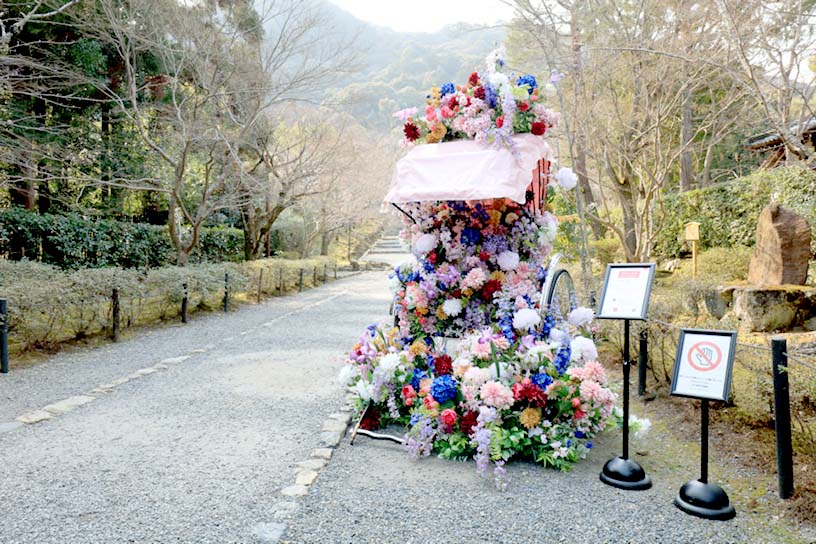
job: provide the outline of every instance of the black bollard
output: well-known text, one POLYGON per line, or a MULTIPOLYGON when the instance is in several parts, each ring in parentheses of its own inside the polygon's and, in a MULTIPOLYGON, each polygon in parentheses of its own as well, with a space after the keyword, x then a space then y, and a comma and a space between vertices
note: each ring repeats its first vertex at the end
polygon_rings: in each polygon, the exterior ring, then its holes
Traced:
POLYGON ((776 437, 779 495, 781 499, 788 499, 793 495, 794 485, 791 424, 787 348, 787 344, 785 338, 773 338, 771 342, 772 348, 774 396, 774 416, 776 437))
POLYGON ((8 335, 8 310, 7 299, 0 299, 0 373, 5 374, 9 372, 8 335))

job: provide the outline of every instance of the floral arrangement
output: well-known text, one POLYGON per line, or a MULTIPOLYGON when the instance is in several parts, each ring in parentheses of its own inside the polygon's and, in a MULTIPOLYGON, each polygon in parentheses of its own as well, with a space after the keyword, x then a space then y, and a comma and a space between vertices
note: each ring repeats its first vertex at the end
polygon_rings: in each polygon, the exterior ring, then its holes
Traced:
POLYGON ((437 349, 429 337, 415 338, 400 336, 398 328, 370 327, 354 348, 341 372, 340 381, 350 389, 356 406, 361 412, 371 403, 363 427, 371 428, 394 422, 406 424, 405 448, 412 456, 421 457, 435 453, 444 458, 454 459, 475 458, 478 473, 487 475, 492 461, 497 485, 501 488, 507 484, 503 464, 513 458, 527 459, 564 470, 583 458, 592 445, 591 439, 614 418, 613 404, 616 396, 608 389, 605 371, 597 361, 597 350, 589 335, 593 311, 577 307, 558 327, 551 327, 541 320, 535 310, 523 308, 514 312, 512 319, 512 336, 498 326, 488 326, 464 336, 453 355, 437 349))
MULTIPOLYGON (((544 103, 544 95, 535 76, 528 74, 518 76, 502 72, 505 65, 503 52, 497 49, 487 59, 487 69, 483 72, 473 72, 464 85, 445 84, 433 87, 427 97, 423 113, 416 108, 401 110, 393 115, 403 122, 403 144, 408 145, 466 139, 474 140, 482 144, 497 143, 512 146, 511 136, 515 134, 528 133, 542 137, 559 122, 560 114, 548 108, 544 103)), ((554 73, 551 77, 551 82, 557 82, 560 76, 554 73)))
POLYGON ((400 332, 404 337, 440 336, 458 336, 462 333, 496 322, 512 342, 512 313, 524 308, 535 308, 545 273, 541 264, 550 252, 557 232, 557 221, 553 215, 523 206, 505 198, 482 202, 431 202, 408 204, 405 209, 417 222, 404 218, 405 226, 401 233, 402 240, 409 246, 415 258, 398 266, 390 277, 390 287, 395 297, 395 311, 400 332))

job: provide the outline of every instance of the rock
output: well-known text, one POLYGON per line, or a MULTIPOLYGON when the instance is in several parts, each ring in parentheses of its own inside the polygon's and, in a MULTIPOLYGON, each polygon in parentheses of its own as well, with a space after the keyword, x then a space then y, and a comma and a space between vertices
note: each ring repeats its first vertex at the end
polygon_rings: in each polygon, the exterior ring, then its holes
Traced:
POLYGON ((321 432, 321 444, 328 447, 334 447, 338 445, 342 437, 342 432, 321 432))
POLYGON ((308 488, 305 486, 296 484, 282 489, 280 493, 285 496, 290 496, 294 497, 305 496, 308 492, 308 488))
POLYGON ((333 419, 327 419, 324 423, 322 429, 323 431, 332 432, 339 432, 341 433, 345 431, 347 426, 347 421, 340 421, 333 419))
POLYGON ((25 413, 20 416, 16 418, 16 421, 26 424, 34 424, 46 420, 53 418, 52 414, 43 410, 36 410, 34 411, 25 413))
POLYGON ((46 406, 42 409, 54 415, 59 415, 67 413, 85 404, 87 404, 95 400, 95 397, 84 395, 77 396, 74 396, 46 406))
POLYGON ((722 291, 713 289, 707 289, 703 295, 703 300, 707 313, 716 319, 721 319, 725 314, 728 308, 728 305, 730 301, 725 299, 722 294, 722 291))
POLYGON ((278 523, 259 523, 253 530, 252 535, 260 542, 266 544, 274 544, 278 542, 285 532, 287 527, 286 524, 278 523))
POLYGON ((816 331, 816 317, 813 317, 804 321, 802 325, 805 330, 810 331, 816 331))
POLYGON ((772 287, 766 288, 758 287, 738 288, 734 290, 733 313, 740 321, 740 328, 744 330, 759 332, 788 330, 810 318, 816 311, 816 289, 807 287, 792 287, 772 287))
POLYGON ((323 459, 314 458, 296 463, 297 466, 304 469, 315 470, 319 470, 325 466, 327 460, 323 459))
POLYGON ((317 448, 312 451, 311 455, 315 458, 323 459, 328 460, 332 457, 333 449, 329 448, 317 448))
POLYGON ((137 370, 135 374, 142 376, 148 375, 157 372, 157 369, 154 367, 147 367, 149 368, 145 368, 138 370, 137 370))
POLYGON ((23 426, 23 423, 19 421, 13 421, 9 422, 0 422, 0 433, 9 432, 17 429, 23 426))
POLYGON ((182 362, 190 358, 190 356, 188 355, 184 355, 182 356, 174 357, 165 359, 160 362, 163 364, 177 364, 182 362))
POLYGON ((297 473, 296 480, 296 485, 309 486, 315 481, 318 475, 316 471, 306 469, 308 470, 303 470, 297 473))
POLYGON ((770 204, 760 213, 756 233, 756 243, 749 267, 748 282, 757 285, 804 285, 807 279, 808 265, 811 254, 811 230, 807 220, 789 209, 783 208, 776 204, 770 204))

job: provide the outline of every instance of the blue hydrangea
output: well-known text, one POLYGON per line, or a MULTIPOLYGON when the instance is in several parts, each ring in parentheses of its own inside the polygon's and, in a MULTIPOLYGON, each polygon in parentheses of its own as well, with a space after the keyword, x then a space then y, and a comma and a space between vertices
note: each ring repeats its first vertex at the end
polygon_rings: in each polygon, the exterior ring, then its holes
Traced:
POLYGON ((426 272, 433 272, 435 269, 434 265, 429 261, 427 260, 423 261, 422 265, 426 272))
POLYGON ((463 244, 468 245, 474 245, 478 244, 481 240, 482 236, 479 230, 471 227, 467 227, 462 230, 461 235, 461 240, 463 244))
POLYGON ((413 376, 410 383, 415 391, 419 391, 420 387, 420 381, 428 377, 427 372, 419 369, 414 369, 413 376))
POLYGON ((532 95, 534 88, 535 90, 538 86, 536 79, 532 74, 526 74, 519 77, 516 84, 520 87, 524 85, 528 85, 528 93, 532 95))
POLYGON ((545 390, 549 385, 553 383, 552 377, 545 373, 538 373, 531 376, 531 381, 543 390, 545 390))
POLYGON ((585 436, 585 434, 581 431, 575 431, 575 438, 579 439, 583 439, 585 436))
POLYGON ((450 94, 454 94, 456 90, 454 84, 451 82, 447 83, 446 83, 441 86, 441 96, 443 97, 450 94))
POLYGON ((441 404, 456 398, 457 394, 457 385, 455 379, 449 375, 445 375, 435 378, 431 387, 431 394, 435 400, 441 404))
POLYGON ((570 346, 563 346, 557 351, 554 363, 556 369, 559 375, 563 375, 566 371, 570 363, 571 354, 571 350, 570 346))

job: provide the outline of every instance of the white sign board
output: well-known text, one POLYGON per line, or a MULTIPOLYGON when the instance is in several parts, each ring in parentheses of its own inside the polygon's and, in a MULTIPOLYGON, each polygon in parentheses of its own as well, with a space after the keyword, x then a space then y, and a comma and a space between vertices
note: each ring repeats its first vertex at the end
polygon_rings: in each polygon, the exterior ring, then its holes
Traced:
POLYGON ((642 263, 640 264, 609 264, 607 269, 597 317, 601 319, 628 319, 645 320, 648 308, 650 294, 656 266, 652 263, 642 263))
POLYGON ((736 331, 682 330, 680 337, 671 390, 672 395, 703 399, 727 401, 729 395, 733 362, 736 344, 736 331))

